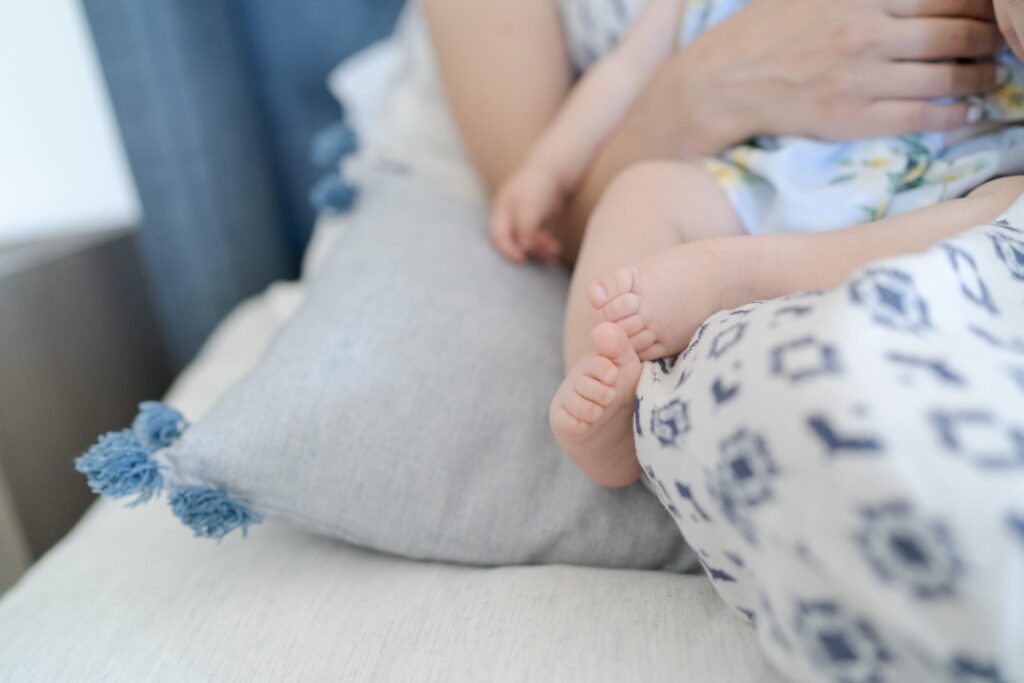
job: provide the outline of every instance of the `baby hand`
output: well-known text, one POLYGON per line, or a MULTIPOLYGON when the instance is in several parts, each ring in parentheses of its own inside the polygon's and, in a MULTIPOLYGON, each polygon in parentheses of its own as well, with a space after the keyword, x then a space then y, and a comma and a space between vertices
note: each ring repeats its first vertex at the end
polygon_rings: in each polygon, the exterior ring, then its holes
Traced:
POLYGON ((494 201, 491 224, 491 237, 499 251, 511 260, 520 263, 528 256, 547 261, 557 258, 562 247, 544 225, 560 211, 564 203, 565 198, 557 178, 544 168, 527 165, 518 171, 502 185, 494 201))

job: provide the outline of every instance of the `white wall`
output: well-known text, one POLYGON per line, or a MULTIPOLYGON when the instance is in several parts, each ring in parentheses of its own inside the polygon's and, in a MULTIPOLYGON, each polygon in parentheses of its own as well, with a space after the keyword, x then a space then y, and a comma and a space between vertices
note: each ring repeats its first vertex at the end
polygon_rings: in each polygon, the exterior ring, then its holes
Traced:
POLYGON ((84 14, 78 0, 0 0, 0 247, 37 238, 133 226, 139 221, 140 209, 84 14))

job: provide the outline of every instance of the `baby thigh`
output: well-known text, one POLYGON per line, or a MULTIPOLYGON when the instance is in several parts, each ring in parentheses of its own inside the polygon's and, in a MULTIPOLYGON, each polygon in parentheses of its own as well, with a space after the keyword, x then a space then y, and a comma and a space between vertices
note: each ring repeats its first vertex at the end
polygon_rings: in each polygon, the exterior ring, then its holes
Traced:
POLYGON ((593 351, 589 336, 590 330, 599 322, 595 312, 586 300, 586 288, 597 277, 617 267, 632 264, 654 253, 688 241, 742 234, 743 228, 727 197, 711 174, 697 165, 675 161, 653 161, 634 165, 618 176, 605 192, 590 219, 573 275, 567 306, 565 333, 565 367, 572 367, 581 357, 593 351))

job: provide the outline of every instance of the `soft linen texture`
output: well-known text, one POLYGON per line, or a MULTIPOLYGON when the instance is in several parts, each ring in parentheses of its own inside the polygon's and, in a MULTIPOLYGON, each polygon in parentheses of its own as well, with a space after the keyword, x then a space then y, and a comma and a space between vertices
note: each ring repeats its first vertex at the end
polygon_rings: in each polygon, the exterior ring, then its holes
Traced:
POLYGON ((411 177, 367 170, 361 179, 362 201, 308 286, 307 298, 293 320, 280 331, 257 366, 230 390, 173 446, 157 453, 170 485, 210 485, 259 513, 287 518, 298 524, 361 545, 411 557, 476 564, 567 563, 615 567, 686 567, 692 556, 657 501, 640 486, 608 491, 593 484, 558 450, 547 424, 547 403, 562 376, 560 352, 566 277, 562 269, 515 266, 499 257, 486 239, 486 207, 447 195, 411 177))
MULTIPOLYGON (((234 534, 218 544, 196 542, 161 504, 130 510, 115 502, 100 501, 67 538, 46 554, 12 590, 0 597, 0 681, 99 683, 154 681, 280 682, 285 681, 489 681, 712 681, 716 683, 777 683, 757 649, 752 630, 727 611, 704 576, 555 566, 472 568, 413 561, 367 551, 270 521, 246 539, 234 534)), ((201 416, 225 388, 249 371, 274 331, 289 318, 302 294, 302 283, 280 283, 234 310, 204 345, 200 355, 177 380, 167 400, 194 420, 201 416)))

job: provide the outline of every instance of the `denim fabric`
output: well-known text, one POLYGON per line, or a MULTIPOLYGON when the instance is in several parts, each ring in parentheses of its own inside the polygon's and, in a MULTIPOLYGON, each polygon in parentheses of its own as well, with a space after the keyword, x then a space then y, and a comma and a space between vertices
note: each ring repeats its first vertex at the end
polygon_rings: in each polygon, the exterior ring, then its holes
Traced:
POLYGON ((247 0, 231 5, 236 10, 245 48, 255 79, 256 95, 268 125, 269 147, 273 176, 279 187, 284 219, 292 252, 299 255, 309 238, 314 221, 314 212, 307 197, 319 174, 310 163, 310 142, 315 133, 339 118, 338 104, 325 87, 327 73, 347 56, 391 31, 404 0, 362 0, 281 2, 277 0, 247 0))
POLYGON ((144 210, 140 243, 142 257, 171 357, 179 366, 189 359, 212 328, 235 303, 277 278, 292 276, 311 224, 311 214, 302 207, 309 186, 308 144, 315 127, 335 116, 324 83, 329 68, 349 51, 387 32, 398 1, 389 1, 273 3, 268 0, 242 3, 213 0, 199 2, 108 0, 84 1, 144 210))

